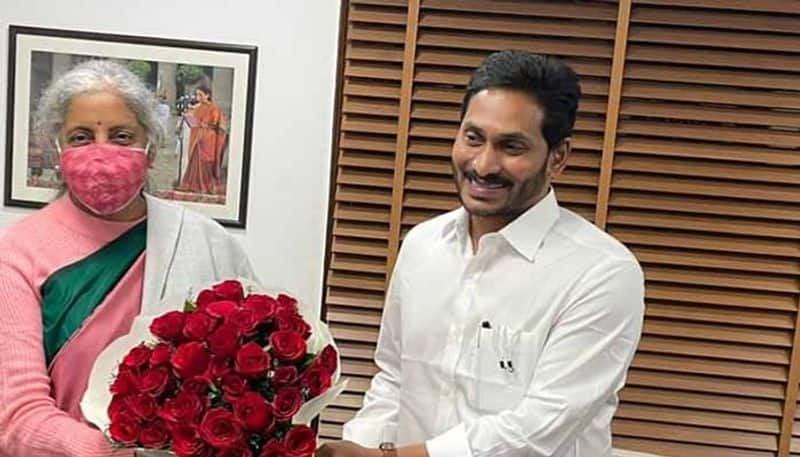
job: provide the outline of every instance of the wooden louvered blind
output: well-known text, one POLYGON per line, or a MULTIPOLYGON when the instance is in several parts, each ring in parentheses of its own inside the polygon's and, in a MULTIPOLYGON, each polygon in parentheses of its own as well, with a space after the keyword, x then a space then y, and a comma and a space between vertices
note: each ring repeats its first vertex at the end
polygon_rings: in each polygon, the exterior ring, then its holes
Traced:
POLYGON ((560 201, 630 246, 644 267, 647 281, 645 330, 613 427, 615 446, 677 457, 735 457, 800 456, 800 410, 797 406, 800 374, 800 208, 800 0, 646 0, 549 2, 497 0, 351 0, 346 7, 345 35, 335 156, 335 179, 324 310, 342 350, 344 373, 351 378, 350 391, 322 415, 321 436, 339 438, 342 424, 356 412, 375 368, 372 359, 388 276, 405 232, 417 223, 456 206, 449 156, 458 121, 458 107, 471 71, 492 51, 514 48, 560 56, 581 75, 583 92, 568 172, 555 184, 560 201))

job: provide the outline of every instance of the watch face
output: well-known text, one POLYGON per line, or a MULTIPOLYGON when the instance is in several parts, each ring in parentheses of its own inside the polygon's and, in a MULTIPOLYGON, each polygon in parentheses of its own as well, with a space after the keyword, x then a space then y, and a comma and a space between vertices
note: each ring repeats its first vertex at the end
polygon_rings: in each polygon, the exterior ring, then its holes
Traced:
POLYGON ((388 442, 383 442, 385 443, 381 443, 379 447, 380 450, 392 451, 396 449, 394 443, 388 442))

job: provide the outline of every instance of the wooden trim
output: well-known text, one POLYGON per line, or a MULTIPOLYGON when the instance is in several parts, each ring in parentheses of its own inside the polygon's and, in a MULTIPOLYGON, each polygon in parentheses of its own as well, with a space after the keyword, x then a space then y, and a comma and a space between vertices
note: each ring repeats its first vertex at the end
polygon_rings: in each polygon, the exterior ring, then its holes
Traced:
POLYGON ((327 301, 328 273, 331 265, 334 234, 337 176, 339 161, 339 147, 341 132, 341 109, 343 100, 344 84, 345 78, 344 73, 346 57, 346 50, 348 23, 349 0, 340 0, 340 7, 338 53, 336 76, 336 86, 332 126, 331 149, 331 156, 329 176, 328 205, 327 218, 325 256, 322 274, 322 288, 320 310, 320 317, 323 322, 327 322, 327 301))
POLYGON ((623 81, 626 52, 629 30, 632 0, 622 0, 619 5, 613 60, 609 91, 601 166, 598 187, 595 223, 599 228, 604 229, 607 221, 609 200, 611 188, 612 172, 613 165, 623 81))
POLYGON ((779 438, 778 457, 788 457, 790 454, 795 412, 797 408, 798 388, 800 381, 800 310, 796 315, 789 372, 785 396, 780 434, 779 438))
POLYGON ((402 228, 402 216, 406 162, 409 137, 415 62, 420 6, 421 0, 410 0, 408 7, 401 87, 401 92, 395 154, 393 187, 389 235, 386 283, 390 279, 398 253, 402 228))

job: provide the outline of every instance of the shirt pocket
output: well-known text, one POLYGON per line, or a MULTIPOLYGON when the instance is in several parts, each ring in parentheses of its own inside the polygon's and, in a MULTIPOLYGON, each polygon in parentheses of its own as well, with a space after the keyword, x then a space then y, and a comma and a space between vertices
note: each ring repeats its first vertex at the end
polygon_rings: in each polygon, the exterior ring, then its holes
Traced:
POLYGON ((524 397, 533 377, 540 350, 537 333, 520 331, 506 326, 497 326, 492 328, 480 328, 478 338, 479 338, 474 359, 474 391, 473 400, 479 412, 491 414, 506 410, 514 409, 524 397))

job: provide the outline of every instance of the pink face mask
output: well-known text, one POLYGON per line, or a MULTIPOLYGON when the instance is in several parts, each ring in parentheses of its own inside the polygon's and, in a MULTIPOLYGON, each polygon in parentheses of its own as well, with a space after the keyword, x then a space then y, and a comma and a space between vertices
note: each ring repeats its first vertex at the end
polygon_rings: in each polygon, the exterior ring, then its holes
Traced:
POLYGON ((60 155, 60 168, 66 184, 72 194, 85 206, 94 213, 101 216, 111 215, 123 209, 135 199, 143 189, 147 174, 148 161, 145 149, 135 148, 105 143, 99 144, 93 143, 83 146, 65 148, 60 155))

